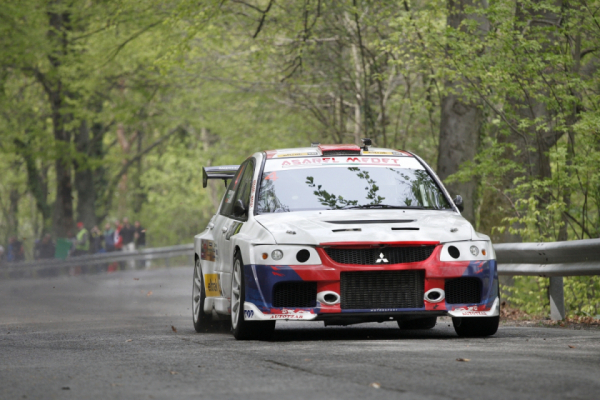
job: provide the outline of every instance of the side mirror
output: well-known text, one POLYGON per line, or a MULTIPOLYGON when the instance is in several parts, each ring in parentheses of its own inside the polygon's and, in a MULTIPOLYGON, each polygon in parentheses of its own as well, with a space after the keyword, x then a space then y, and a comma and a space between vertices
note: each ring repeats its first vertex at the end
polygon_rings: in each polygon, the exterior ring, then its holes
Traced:
POLYGON ((243 201, 240 199, 239 199, 235 202, 233 210, 233 215, 236 217, 240 217, 245 214, 246 214, 246 208, 244 205, 243 201))
POLYGON ((464 210, 464 206, 463 199, 460 195, 457 195, 453 200, 454 203, 460 212, 461 212, 464 210))

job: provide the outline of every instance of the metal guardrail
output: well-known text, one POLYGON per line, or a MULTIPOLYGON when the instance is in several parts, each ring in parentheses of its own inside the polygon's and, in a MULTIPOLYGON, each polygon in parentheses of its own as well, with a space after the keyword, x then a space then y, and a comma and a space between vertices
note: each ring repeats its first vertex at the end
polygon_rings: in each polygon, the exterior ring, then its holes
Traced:
POLYGON ((119 262, 146 261, 162 259, 168 260, 175 257, 188 256, 193 261, 194 244, 188 244, 157 248, 150 248, 142 250, 128 252, 124 251, 118 251, 106 253, 101 253, 90 255, 74 256, 64 259, 49 259, 30 261, 11 263, 5 264, 0 271, 9 273, 18 272, 32 272, 36 271, 85 266, 104 265, 119 262))
MULTIPOLYGON (((526 243, 510 243, 494 245, 498 266, 498 275, 515 276, 520 275, 550 277, 550 296, 551 318, 557 320, 564 319, 565 315, 563 284, 563 276, 600 275, 600 239, 589 239, 562 242, 526 243)), ((116 262, 133 261, 146 261, 185 256, 190 257, 190 264, 193 263, 194 244, 181 245, 158 248, 152 248, 130 252, 115 252, 71 257, 64 260, 60 259, 40 260, 6 264, 0 269, 0 273, 29 272, 84 266, 105 265, 116 262)))
POLYGON ((542 276, 550 278, 549 295, 552 320, 561 320, 565 318, 565 312, 563 282, 563 276, 600 275, 600 239, 588 239, 562 242, 524 243, 510 243, 494 245, 498 267, 498 275, 516 276, 520 275, 527 276, 542 276))

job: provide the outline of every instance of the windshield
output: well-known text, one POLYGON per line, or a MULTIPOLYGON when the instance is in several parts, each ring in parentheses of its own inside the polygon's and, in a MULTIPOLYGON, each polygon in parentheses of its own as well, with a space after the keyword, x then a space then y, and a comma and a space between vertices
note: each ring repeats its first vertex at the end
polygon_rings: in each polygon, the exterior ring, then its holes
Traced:
POLYGON ((384 208, 421 209, 451 209, 443 194, 428 173, 424 170, 385 166, 364 166, 305 168, 282 170, 270 170, 267 162, 260 184, 257 206, 257 213, 270 213, 315 210, 328 210, 369 208, 380 209, 384 208))

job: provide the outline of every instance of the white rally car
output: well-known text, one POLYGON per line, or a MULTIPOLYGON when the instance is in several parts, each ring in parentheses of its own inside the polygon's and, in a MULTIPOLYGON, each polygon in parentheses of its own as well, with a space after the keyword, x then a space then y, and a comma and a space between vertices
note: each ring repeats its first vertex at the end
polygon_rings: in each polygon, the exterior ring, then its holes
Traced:
POLYGON ((218 210, 202 233, 195 237, 195 262, 193 286, 193 321, 196 331, 203 332, 217 320, 230 320, 232 332, 237 339, 264 338, 272 334, 277 320, 324 321, 324 325, 345 325, 363 322, 396 320, 401 329, 428 329, 434 327, 438 316, 451 316, 456 333, 461 336, 487 336, 496 333, 499 322, 499 292, 495 254, 489 237, 476 232, 470 223, 461 216, 462 200, 458 195, 453 201, 437 176, 423 160, 410 152, 370 147, 370 140, 365 138, 363 147, 352 145, 316 145, 306 148, 275 150, 255 153, 240 165, 203 168, 203 186, 210 179, 224 179, 227 188, 218 210))

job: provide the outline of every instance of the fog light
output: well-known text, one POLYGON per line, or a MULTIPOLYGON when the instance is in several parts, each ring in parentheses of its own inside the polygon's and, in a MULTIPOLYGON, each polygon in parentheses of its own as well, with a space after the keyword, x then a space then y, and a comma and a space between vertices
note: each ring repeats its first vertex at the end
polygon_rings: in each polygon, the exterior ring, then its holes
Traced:
POLYGON ((470 251, 473 256, 477 256, 479 253, 479 249, 475 246, 471 246, 470 249, 470 251))
POLYGON ((280 250, 275 250, 271 253, 271 257, 275 260, 281 260, 283 257, 283 252, 280 250))
POLYGON ((308 250, 304 249, 301 250, 297 252, 296 258, 298 262, 303 263, 307 261, 310 257, 310 253, 308 250))
POLYGON ((454 246, 449 246, 448 248, 448 252, 452 258, 458 259, 460 256, 460 251, 454 246))

